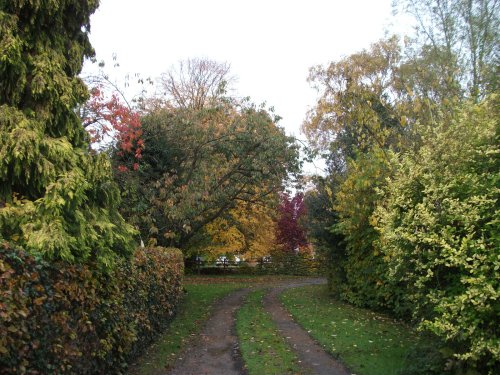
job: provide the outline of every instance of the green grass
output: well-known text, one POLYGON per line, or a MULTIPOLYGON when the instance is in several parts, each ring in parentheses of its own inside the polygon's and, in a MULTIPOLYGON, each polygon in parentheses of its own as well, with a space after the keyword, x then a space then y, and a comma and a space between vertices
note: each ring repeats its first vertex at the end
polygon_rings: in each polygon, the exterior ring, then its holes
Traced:
POLYGON ((281 297, 282 301, 297 322, 302 326, 328 351, 338 358, 354 373, 358 375, 394 375, 399 373, 410 348, 418 338, 408 327, 393 320, 368 310, 358 308, 333 300, 328 295, 325 286, 307 286, 286 291, 281 297))
POLYGON ((178 313, 165 333, 158 341, 149 348, 147 352, 132 369, 132 373, 140 375, 146 375, 155 373, 172 365, 178 354, 187 344, 190 338, 201 330, 203 324, 211 313, 214 302, 233 291, 246 285, 239 283, 209 284, 197 284, 191 283, 184 285, 188 293, 179 307, 178 313))
POLYGON ((241 352, 249 375, 298 374, 300 373, 296 356, 288 345, 278 332, 270 316, 264 309, 262 305, 262 299, 265 291, 261 289, 249 294, 244 304, 237 314, 236 326, 239 339, 241 352))

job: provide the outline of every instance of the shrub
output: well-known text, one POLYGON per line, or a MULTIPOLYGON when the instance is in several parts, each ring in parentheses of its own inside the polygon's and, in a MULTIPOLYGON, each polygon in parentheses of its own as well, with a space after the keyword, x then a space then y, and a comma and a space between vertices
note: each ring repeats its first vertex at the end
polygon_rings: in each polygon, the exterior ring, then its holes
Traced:
POLYGON ((269 274, 302 276, 312 276, 320 274, 320 265, 317 259, 314 259, 310 254, 304 253, 298 253, 298 254, 281 251, 273 251, 270 262, 259 265, 261 273, 269 274))
POLYGON ((386 289, 386 266, 381 252, 373 245, 378 238, 378 234, 370 220, 379 198, 377 191, 385 185, 385 179, 391 170, 386 159, 386 151, 375 147, 369 152, 361 153, 354 159, 348 161, 348 168, 349 172, 338 188, 335 194, 334 208, 338 217, 338 221, 332 228, 333 232, 344 238, 345 254, 337 254, 338 264, 332 264, 332 268, 339 268, 339 262, 342 269, 336 270, 340 280, 344 279, 343 285, 339 288, 340 296, 343 300, 360 307, 376 308, 385 308, 393 304, 393 297, 386 289))
POLYGON ((444 344, 440 339, 432 335, 425 334, 411 346, 409 350, 402 367, 398 374, 401 375, 450 375, 455 372, 450 372, 451 368, 448 368, 449 362, 447 364, 446 352, 443 348, 444 344))
POLYGON ((332 180, 319 177, 315 180, 316 188, 305 193, 305 201, 307 212, 305 219, 305 225, 308 233, 311 238, 315 253, 319 260, 321 267, 321 272, 327 277, 329 293, 333 298, 340 298, 342 290, 346 282, 345 267, 345 262, 347 258, 345 245, 345 239, 342 234, 331 230, 339 221, 338 214, 333 210, 332 205, 334 198, 333 192, 335 184, 332 180))
POLYGON ((137 249, 131 261, 121 260, 112 271, 104 273, 97 267, 64 263, 51 263, 35 258, 24 251, 4 243, 0 251, 0 373, 122 373, 127 361, 142 351, 166 326, 173 315, 182 290, 183 259, 180 251, 173 249, 155 248, 137 249))
POLYGON ((407 300, 413 307, 414 317, 422 329, 427 329, 442 339, 450 349, 450 365, 493 374, 500 361, 500 341, 498 337, 499 287, 498 279, 500 238, 498 193, 500 178, 498 100, 494 97, 479 105, 473 105, 458 113, 452 124, 439 124, 422 134, 423 147, 415 153, 404 154, 398 158, 397 172, 390 181, 374 218, 381 236, 380 247, 388 264, 388 277, 396 283, 407 286, 404 290, 407 300))

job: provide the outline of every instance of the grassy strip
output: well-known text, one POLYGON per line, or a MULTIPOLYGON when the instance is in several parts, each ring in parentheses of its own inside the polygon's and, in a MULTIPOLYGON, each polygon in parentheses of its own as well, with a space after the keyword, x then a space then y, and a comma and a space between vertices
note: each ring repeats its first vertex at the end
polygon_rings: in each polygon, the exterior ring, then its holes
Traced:
POLYGON ((399 373, 410 348, 418 338, 408 327, 368 310, 358 308, 333 300, 328 295, 325 286, 307 286, 286 291, 280 298, 295 320, 307 330, 328 351, 339 358, 355 373, 359 375, 393 375, 399 373))
POLYGON ((146 375, 156 373, 160 370, 170 367, 176 359, 177 355, 185 346, 188 342, 190 337, 200 331, 204 323, 209 316, 211 312, 214 302, 233 291, 245 286, 244 284, 234 283, 228 283, 224 284, 188 284, 185 286, 187 293, 184 300, 180 306, 177 314, 167 331, 155 344, 151 346, 145 354, 131 370, 131 373, 139 375, 146 375))
POLYGON ((296 374, 300 373, 296 357, 277 330, 269 315, 264 309, 262 305, 262 299, 265 291, 261 289, 249 294, 245 303, 238 312, 236 326, 240 343, 240 347, 244 361, 250 375, 296 374))

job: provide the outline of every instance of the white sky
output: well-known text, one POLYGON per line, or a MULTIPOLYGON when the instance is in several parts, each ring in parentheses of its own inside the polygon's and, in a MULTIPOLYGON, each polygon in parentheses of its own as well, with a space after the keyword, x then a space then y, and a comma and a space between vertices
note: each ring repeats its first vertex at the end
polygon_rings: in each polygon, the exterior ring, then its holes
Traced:
POLYGON ((300 133, 300 128, 308 109, 314 105, 317 94, 307 83, 308 69, 313 65, 324 64, 364 48, 382 37, 391 20, 391 0, 254 0, 250 1, 226 0, 101 0, 100 7, 91 19, 91 41, 96 51, 98 60, 106 60, 110 66, 112 53, 117 53, 120 69, 107 69, 120 81, 127 74, 139 73, 144 77, 157 77, 179 61, 187 58, 200 57, 229 62, 232 74, 238 78, 236 85, 237 95, 250 96, 257 105, 264 101, 275 108, 275 112, 283 118, 280 123, 289 134, 304 138, 300 133))

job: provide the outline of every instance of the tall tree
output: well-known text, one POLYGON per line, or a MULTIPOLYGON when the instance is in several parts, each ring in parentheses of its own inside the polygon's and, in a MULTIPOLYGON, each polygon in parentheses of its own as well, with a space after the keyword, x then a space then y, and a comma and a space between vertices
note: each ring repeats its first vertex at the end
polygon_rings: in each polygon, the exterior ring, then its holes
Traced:
POLYGON ((230 85, 234 81, 234 77, 230 76, 230 66, 226 63, 220 63, 214 60, 194 58, 179 62, 178 67, 173 67, 167 72, 162 75, 159 81, 168 103, 176 108, 191 109, 199 110, 206 107, 215 105, 226 93, 230 85))
MULTIPOLYGON (((285 134, 267 111, 247 103, 238 104, 229 102, 220 107, 196 109, 172 108, 161 108, 150 113, 143 118, 144 139, 146 146, 138 173, 117 175, 121 185, 125 186, 123 211, 124 215, 141 228, 142 235, 161 244, 179 246, 185 249, 193 244, 189 242, 208 224, 235 208, 239 202, 267 205, 275 193, 282 190, 282 186, 289 173, 295 174, 299 172, 298 149, 293 139, 285 134)), ((117 164, 122 162, 117 155, 117 164)))
POLYGON ((468 95, 477 99, 497 90, 500 38, 500 1, 496 0, 396 0, 394 9, 409 13, 415 18, 418 44, 431 51, 437 57, 436 61, 441 68, 442 74, 449 83, 457 79, 468 91, 468 95))
POLYGON ((89 151, 88 137, 74 109, 88 98, 88 92, 82 80, 78 78, 84 59, 94 54, 88 38, 90 16, 98 6, 98 0, 74 0, 46 2, 13 0, 0 2, 0 238, 24 247, 31 252, 51 258, 74 260, 96 259, 102 264, 109 265, 116 254, 127 255, 132 251, 131 242, 132 228, 125 224, 117 209, 119 193, 112 180, 109 160, 106 155, 92 155, 89 151))
POLYGON ((336 174, 345 172, 347 159, 354 157, 357 151, 366 151, 375 146, 385 149, 392 145, 397 145, 405 133, 404 124, 397 110, 398 99, 403 95, 402 90, 396 85, 398 68, 401 61, 401 49, 398 38, 392 37, 373 44, 369 50, 364 50, 327 65, 314 67, 310 69, 309 81, 320 93, 320 97, 316 105, 308 114, 302 128, 313 146, 326 154, 329 166, 336 174))

